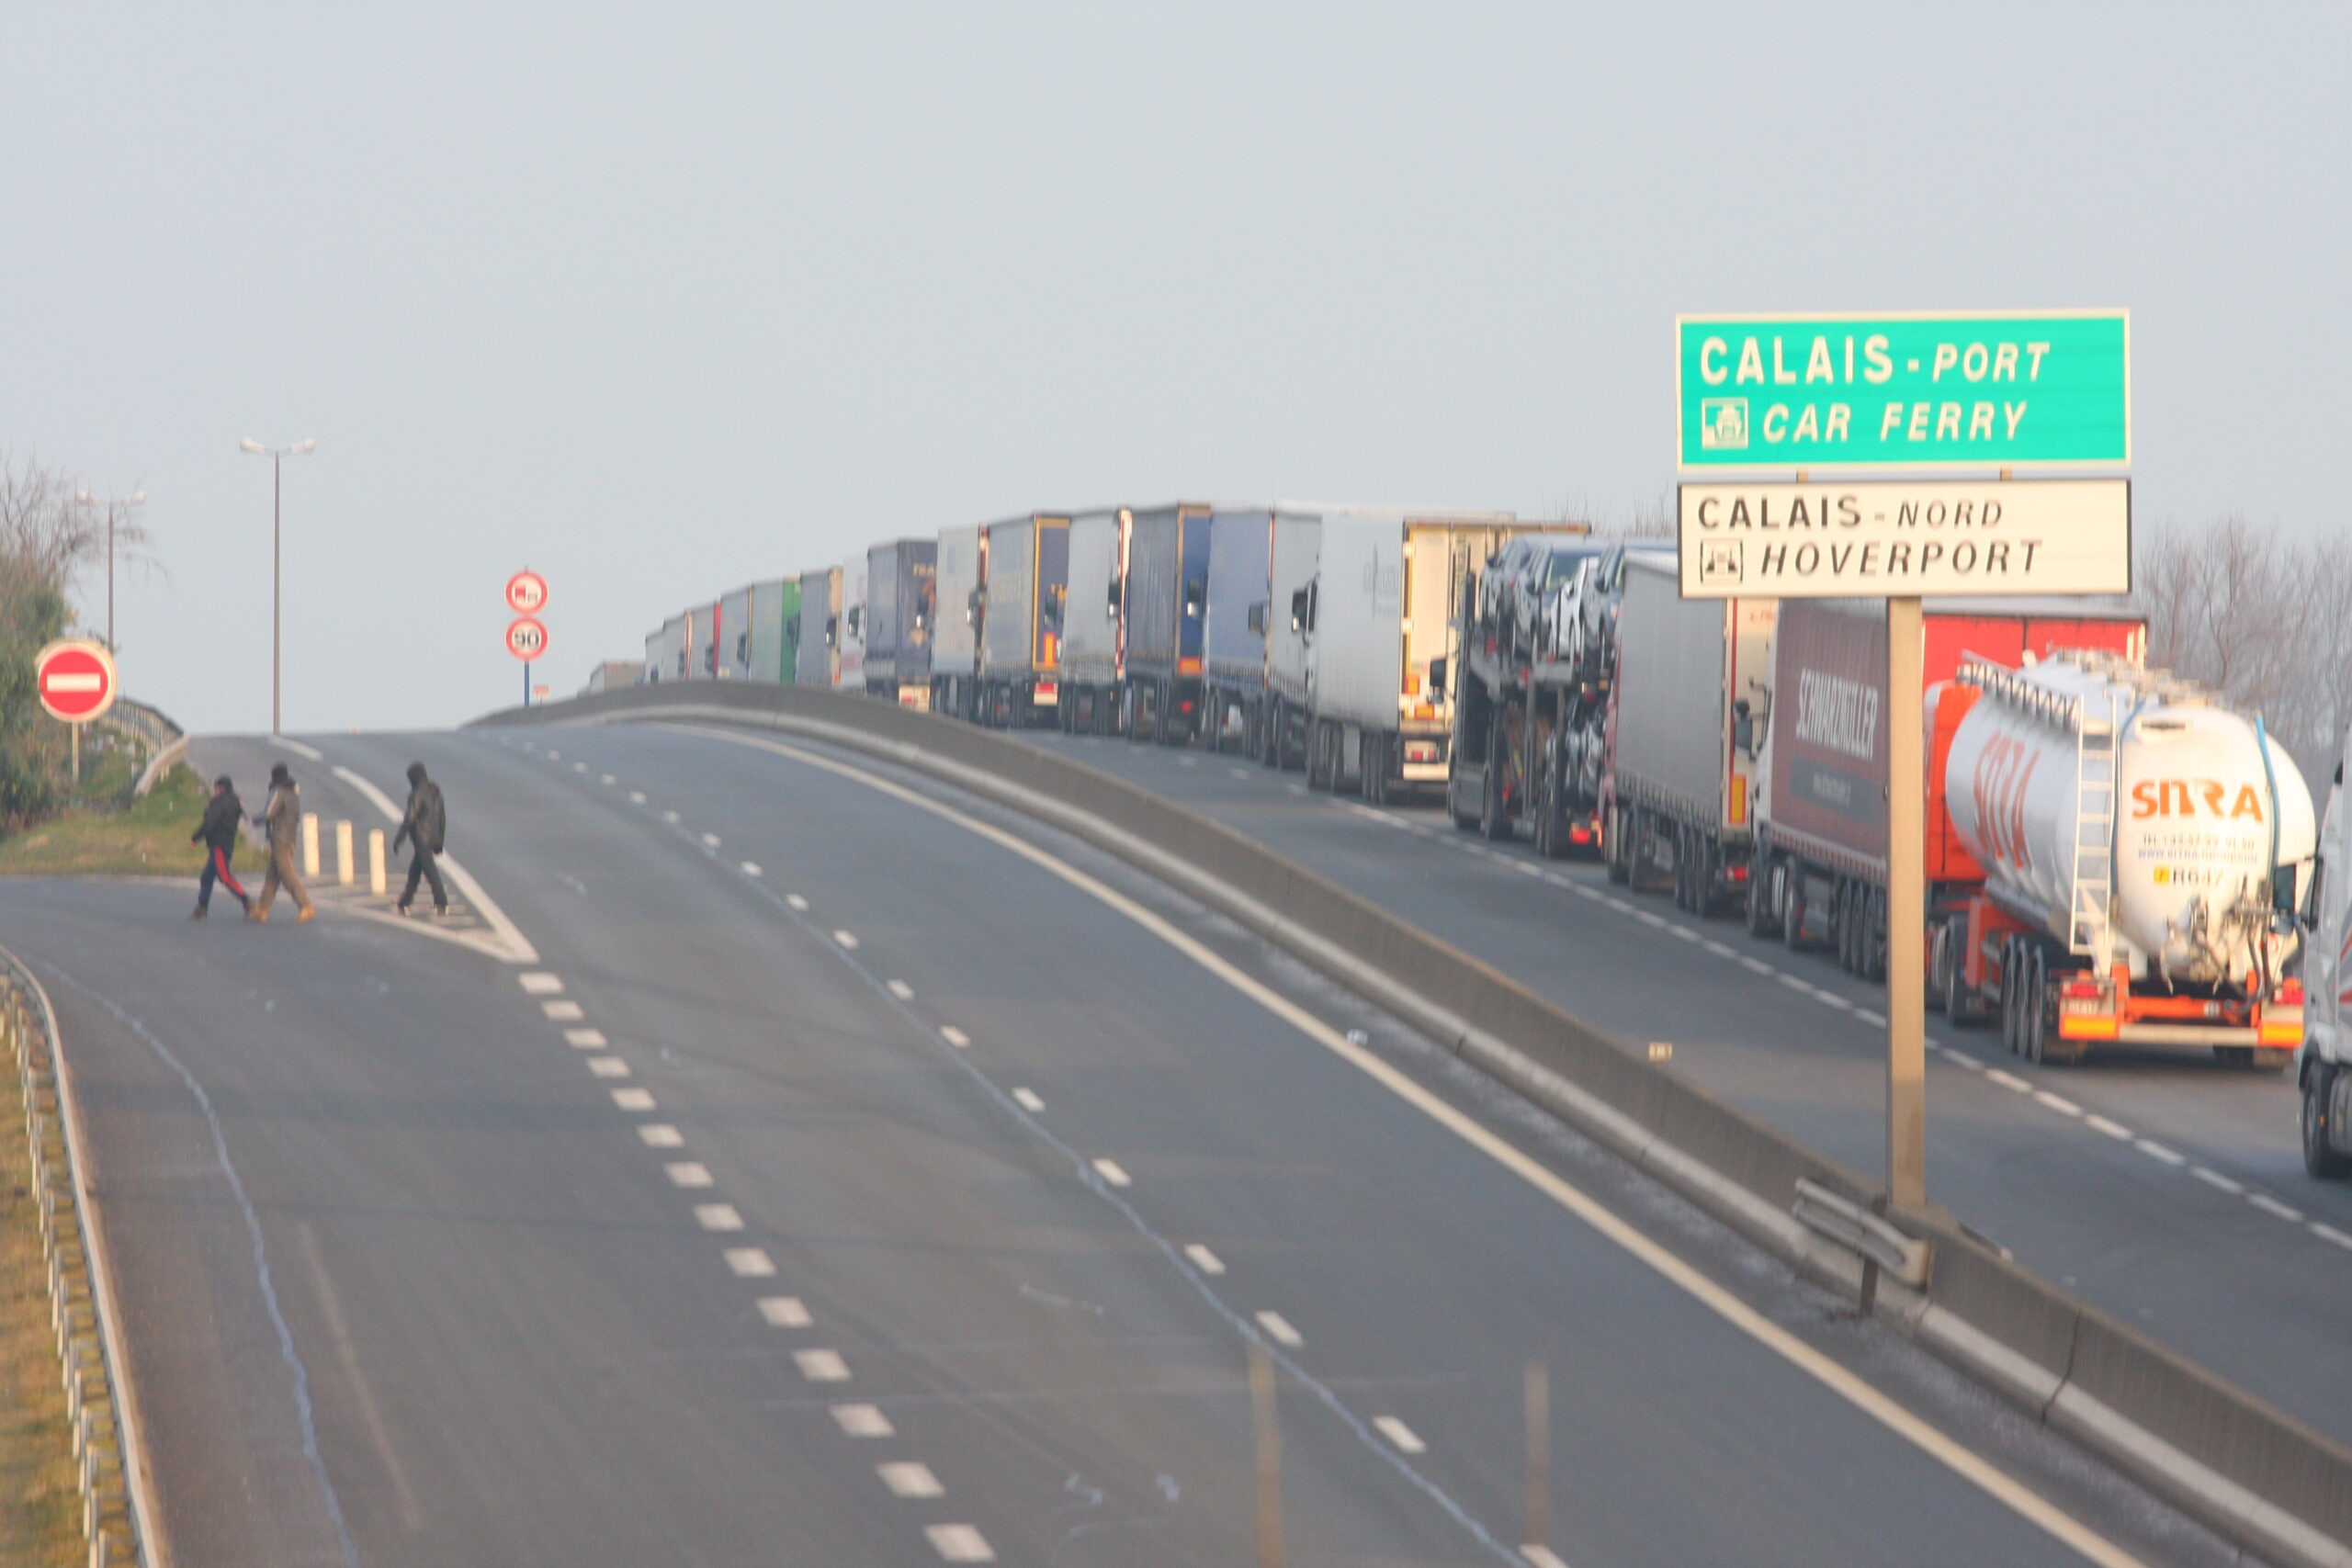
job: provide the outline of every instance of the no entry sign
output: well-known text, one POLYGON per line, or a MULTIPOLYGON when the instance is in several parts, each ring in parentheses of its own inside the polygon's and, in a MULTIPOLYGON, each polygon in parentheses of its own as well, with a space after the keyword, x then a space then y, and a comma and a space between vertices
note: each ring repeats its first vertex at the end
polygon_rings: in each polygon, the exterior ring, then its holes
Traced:
POLYGON ((511 623, 506 634, 506 646, 512 655, 526 662, 537 660, 545 651, 548 642, 548 634, 543 625, 535 618, 525 616, 511 623))
POLYGON ((68 639, 53 642, 41 650, 36 660, 36 687, 41 702, 51 715, 62 721, 78 724, 96 718, 111 706, 117 695, 117 678, 114 663, 105 646, 90 640, 68 639))
POLYGON ((518 615, 532 616, 545 606, 548 594, 547 583, 539 574, 526 570, 516 573, 508 581, 505 590, 505 599, 509 608, 518 615))

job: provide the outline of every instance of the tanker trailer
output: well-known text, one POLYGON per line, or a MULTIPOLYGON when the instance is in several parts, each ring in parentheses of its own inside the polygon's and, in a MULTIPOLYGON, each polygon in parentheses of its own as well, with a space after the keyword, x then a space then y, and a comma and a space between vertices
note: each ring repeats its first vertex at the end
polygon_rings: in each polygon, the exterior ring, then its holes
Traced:
POLYGON ((1958 1022, 1997 1017, 2007 1050, 2034 1061, 2073 1062, 2093 1043, 2208 1047, 2222 1061, 2282 1070, 2303 1037, 2303 987, 2283 972, 2295 952, 2293 913, 2299 879, 2317 847, 2313 804, 2293 760, 2251 719, 2193 685, 2097 651, 2069 651, 2019 671, 1972 658, 1936 696, 1929 766, 1953 835, 1984 874, 1978 888, 1940 886, 1931 910, 1929 979, 1958 1022))

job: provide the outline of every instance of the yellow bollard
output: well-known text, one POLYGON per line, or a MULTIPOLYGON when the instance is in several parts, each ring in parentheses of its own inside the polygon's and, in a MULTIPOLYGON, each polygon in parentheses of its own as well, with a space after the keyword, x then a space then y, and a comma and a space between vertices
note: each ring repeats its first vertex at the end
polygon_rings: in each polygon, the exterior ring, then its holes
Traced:
POLYGON ((385 896, 387 889, 385 835, 381 829, 370 829, 368 836, 369 882, 371 893, 378 897, 385 896))
POLYGON ((316 880, 320 874, 320 863, 318 820, 316 814, 305 813, 301 819, 300 835, 303 875, 306 880, 316 880))
POLYGON ((339 885, 345 886, 353 886, 356 878, 354 830, 352 823, 346 819, 341 819, 336 823, 335 840, 339 885))

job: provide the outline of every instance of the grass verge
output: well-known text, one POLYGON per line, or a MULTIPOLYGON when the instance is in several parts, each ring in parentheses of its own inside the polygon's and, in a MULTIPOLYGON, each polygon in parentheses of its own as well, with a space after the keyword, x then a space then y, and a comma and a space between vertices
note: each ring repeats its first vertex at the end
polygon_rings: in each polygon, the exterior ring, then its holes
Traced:
MULTIPOLYGON (((51 1325, 38 1211, 30 1191, 28 1151, 20 1116, 0 1116, 0 1563, 34 1568, 60 1568, 87 1561, 55 1337, 51 1325)), ((0 1054, 0 1079, 5 1079, 6 1110, 14 1112, 21 1104, 17 1077, 0 1054)))
POLYGON ((0 874, 62 875, 86 874, 194 874, 202 863, 202 851, 187 841, 201 818, 207 792, 190 768, 176 766, 146 795, 123 810, 71 809, 59 817, 0 840, 0 874))

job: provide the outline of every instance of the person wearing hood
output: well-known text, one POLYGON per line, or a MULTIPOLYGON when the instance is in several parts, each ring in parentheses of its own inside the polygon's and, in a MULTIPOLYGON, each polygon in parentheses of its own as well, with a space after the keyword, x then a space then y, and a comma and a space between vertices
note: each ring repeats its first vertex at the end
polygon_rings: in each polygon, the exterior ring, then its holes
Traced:
POLYGON ((205 845, 208 854, 200 874, 197 902, 189 919, 205 919, 215 881, 225 886, 245 910, 251 911, 251 900, 232 872, 231 863, 237 842, 243 810, 228 774, 218 776, 199 825, 189 841, 205 845))
POLYGON ((266 829, 269 859, 259 897, 249 910, 249 919, 266 924, 277 890, 283 884, 299 907, 298 923, 311 919, 317 913, 299 874, 296 861, 301 813, 299 791, 285 762, 274 763, 270 778, 271 789, 266 808, 254 820, 266 829))
POLYGON ((437 861, 446 840, 446 811, 439 785, 430 780, 422 761, 413 762, 406 772, 412 789, 402 818, 392 843, 396 854, 405 840, 413 848, 404 890, 396 907, 400 915, 408 916, 421 880, 430 881, 435 916, 447 914, 447 897, 437 861))

